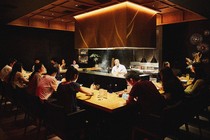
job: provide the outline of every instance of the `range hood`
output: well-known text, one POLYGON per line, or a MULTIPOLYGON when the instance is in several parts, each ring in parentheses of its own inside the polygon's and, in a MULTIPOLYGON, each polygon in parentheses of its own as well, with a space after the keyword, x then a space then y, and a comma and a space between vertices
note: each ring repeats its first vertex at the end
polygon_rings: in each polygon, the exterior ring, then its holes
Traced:
POLYGON ((156 15, 157 11, 152 10, 136 4, 131 2, 123 2, 118 4, 107 7, 97 10, 93 11, 83 14, 75 16, 75 48, 155 48, 156 44, 156 15))

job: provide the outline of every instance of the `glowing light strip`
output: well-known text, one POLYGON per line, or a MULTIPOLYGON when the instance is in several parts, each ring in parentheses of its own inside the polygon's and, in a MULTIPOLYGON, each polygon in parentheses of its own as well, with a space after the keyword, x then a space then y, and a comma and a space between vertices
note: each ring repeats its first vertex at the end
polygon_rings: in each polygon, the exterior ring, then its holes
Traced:
POLYGON ((82 49, 91 50, 135 50, 133 49, 138 50, 153 50, 156 48, 143 47, 139 48, 141 47, 109 47, 107 48, 79 48, 78 50, 82 49))
POLYGON ((131 2, 125 1, 127 2, 124 2, 110 6, 103 8, 92 11, 78 15, 74 16, 74 18, 79 19, 77 18, 82 18, 95 15, 98 14, 104 13, 110 11, 115 10, 120 8, 124 8, 126 6, 134 8, 138 10, 140 9, 141 10, 149 12, 155 14, 159 12, 152 9, 136 4, 131 2))

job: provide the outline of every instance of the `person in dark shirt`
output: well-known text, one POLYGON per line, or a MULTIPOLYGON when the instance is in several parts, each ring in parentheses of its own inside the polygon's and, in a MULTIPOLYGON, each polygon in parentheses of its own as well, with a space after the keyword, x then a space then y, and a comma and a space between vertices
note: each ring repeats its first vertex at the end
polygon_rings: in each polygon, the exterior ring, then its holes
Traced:
POLYGON ((170 67, 166 67, 164 68, 160 71, 160 75, 162 83, 163 91, 164 89, 164 94, 163 94, 165 98, 166 99, 168 104, 174 104, 183 99, 185 95, 184 88, 181 82, 174 73, 170 67))
POLYGON ((129 94, 129 97, 127 101, 127 104, 135 104, 139 108, 139 112, 140 112, 143 114, 158 113, 166 106, 166 102, 164 98, 159 92, 156 88, 154 84, 150 81, 146 80, 141 80, 139 74, 140 76, 140 73, 136 71, 129 71, 125 76, 127 83, 132 86, 131 90, 129 94))
POLYGON ((69 66, 67 70, 65 76, 66 74, 66 81, 59 84, 57 91, 57 103, 62 106, 64 106, 66 113, 77 111, 77 105, 76 94, 77 92, 81 92, 89 96, 91 96, 93 95, 93 91, 91 89, 85 88, 81 86, 80 85, 80 84, 76 82, 78 78, 79 74, 78 70, 76 69, 72 66, 69 66))
POLYGON ((199 93, 199 92, 202 88, 207 86, 207 75, 203 67, 203 64, 201 63, 193 63, 192 66, 191 70, 194 74, 194 79, 191 84, 186 87, 185 92, 185 93, 190 94, 195 94, 199 93))
POLYGON ((50 65, 51 68, 54 67, 57 69, 57 73, 55 78, 60 81, 61 81, 62 77, 62 75, 60 73, 60 66, 57 62, 55 58, 51 58, 51 61, 50 59, 51 67, 50 65))

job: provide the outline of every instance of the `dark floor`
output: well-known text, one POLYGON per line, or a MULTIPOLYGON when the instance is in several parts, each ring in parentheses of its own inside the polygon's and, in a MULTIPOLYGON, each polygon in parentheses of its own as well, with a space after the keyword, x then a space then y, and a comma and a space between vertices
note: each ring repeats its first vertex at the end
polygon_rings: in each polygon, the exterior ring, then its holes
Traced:
MULTIPOLYGON (((52 134, 49 135, 44 127, 42 127, 38 135, 37 132, 37 128, 35 124, 36 121, 31 121, 28 126, 26 134, 24 134, 25 123, 24 122, 24 114, 22 111, 18 111, 18 113, 16 121, 15 120, 15 113, 17 112, 15 107, 11 107, 10 103, 8 102, 7 101, 7 105, 1 105, 0 114, 0 140, 47 140, 45 139, 52 140, 60 140, 60 138, 52 134)), ((207 120, 208 117, 199 116, 199 121, 198 119, 194 119, 189 125, 189 131, 186 131, 186 129, 185 125, 181 126, 180 129, 180 133, 181 131, 179 138, 175 137, 171 138, 172 137, 166 137, 165 140, 177 139, 181 139, 186 140, 186 139, 197 140, 210 140, 210 124, 208 118, 207 120)), ((122 134, 126 132, 131 133, 129 130, 121 131, 116 130, 116 131, 112 133, 119 133, 119 134, 115 136, 119 136, 119 138, 115 137, 116 139, 121 140, 120 136, 124 136, 122 134)), ((139 135, 137 132, 135 140, 139 140, 140 134, 139 135)), ((94 140, 101 139, 101 138, 97 137, 99 138, 93 138, 94 140)), ((129 140, 131 140, 131 136, 130 134, 128 139, 129 140)), ((109 138, 111 140, 115 138, 109 138)))

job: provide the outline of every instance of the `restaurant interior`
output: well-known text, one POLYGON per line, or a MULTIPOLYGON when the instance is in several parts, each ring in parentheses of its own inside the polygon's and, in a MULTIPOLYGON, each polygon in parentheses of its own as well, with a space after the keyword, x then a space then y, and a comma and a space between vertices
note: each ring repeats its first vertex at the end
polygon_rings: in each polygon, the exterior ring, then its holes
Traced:
MULTIPOLYGON (((94 90, 94 95, 90 98, 79 92, 77 94, 78 103, 82 110, 75 115, 70 114, 69 117, 68 125, 72 124, 79 127, 58 128, 67 123, 60 112, 53 112, 51 106, 47 104, 48 110, 45 117, 30 110, 37 108, 26 109, 28 105, 24 103, 20 104, 4 94, 5 90, 1 86, 0 131, 0 139, 5 140, 11 140, 15 139, 26 140, 36 139, 41 140, 46 139, 50 140, 71 139, 86 140, 117 139, 121 140, 160 139, 186 139, 205 140, 210 139, 210 95, 210 54, 209 50, 210 40, 210 3, 206 0, 124 0, 38 0, 34 1, 22 0, 5 0, 0 2, 0 40, 1 44, 0 51, 0 68, 2 69, 8 62, 9 58, 14 58, 22 63, 25 73, 31 73, 35 58, 39 58, 46 68, 50 67, 50 59, 55 58, 60 65, 62 59, 66 60, 66 67, 70 66, 75 59, 79 66, 79 77, 77 82, 89 89, 92 85, 101 87, 94 90), (142 120, 136 123, 132 117, 134 112, 133 108, 127 107, 125 96, 120 97, 118 92, 128 90, 129 87, 124 76, 114 75, 111 73, 115 59, 119 59, 121 64, 123 64, 128 72, 133 71, 139 71, 141 78, 155 82, 156 84, 160 83, 159 71, 163 68, 163 62, 170 62, 171 67, 176 70, 178 77, 186 78, 190 74, 189 64, 186 60, 194 61, 196 54, 200 54, 199 63, 202 63, 206 76, 206 83, 208 89, 200 92, 205 92, 202 96, 195 97, 184 106, 179 113, 180 108, 165 113, 171 113, 170 115, 166 115, 164 119, 155 117, 151 118, 137 118, 142 120), (99 93, 109 92, 103 97, 99 97, 99 93), (57 127, 52 125, 54 121, 61 124, 57 127), (158 124, 165 119, 166 125, 158 124), (80 133, 72 131, 79 128, 80 133), (176 123, 176 118, 182 118, 179 120, 176 123), (30 117, 36 120, 31 121, 30 117), (74 135, 79 135, 79 137, 74 137, 74 135)), ((64 79, 66 75, 66 68, 60 71, 64 79)), ((24 98, 19 101, 25 102, 24 98)))

